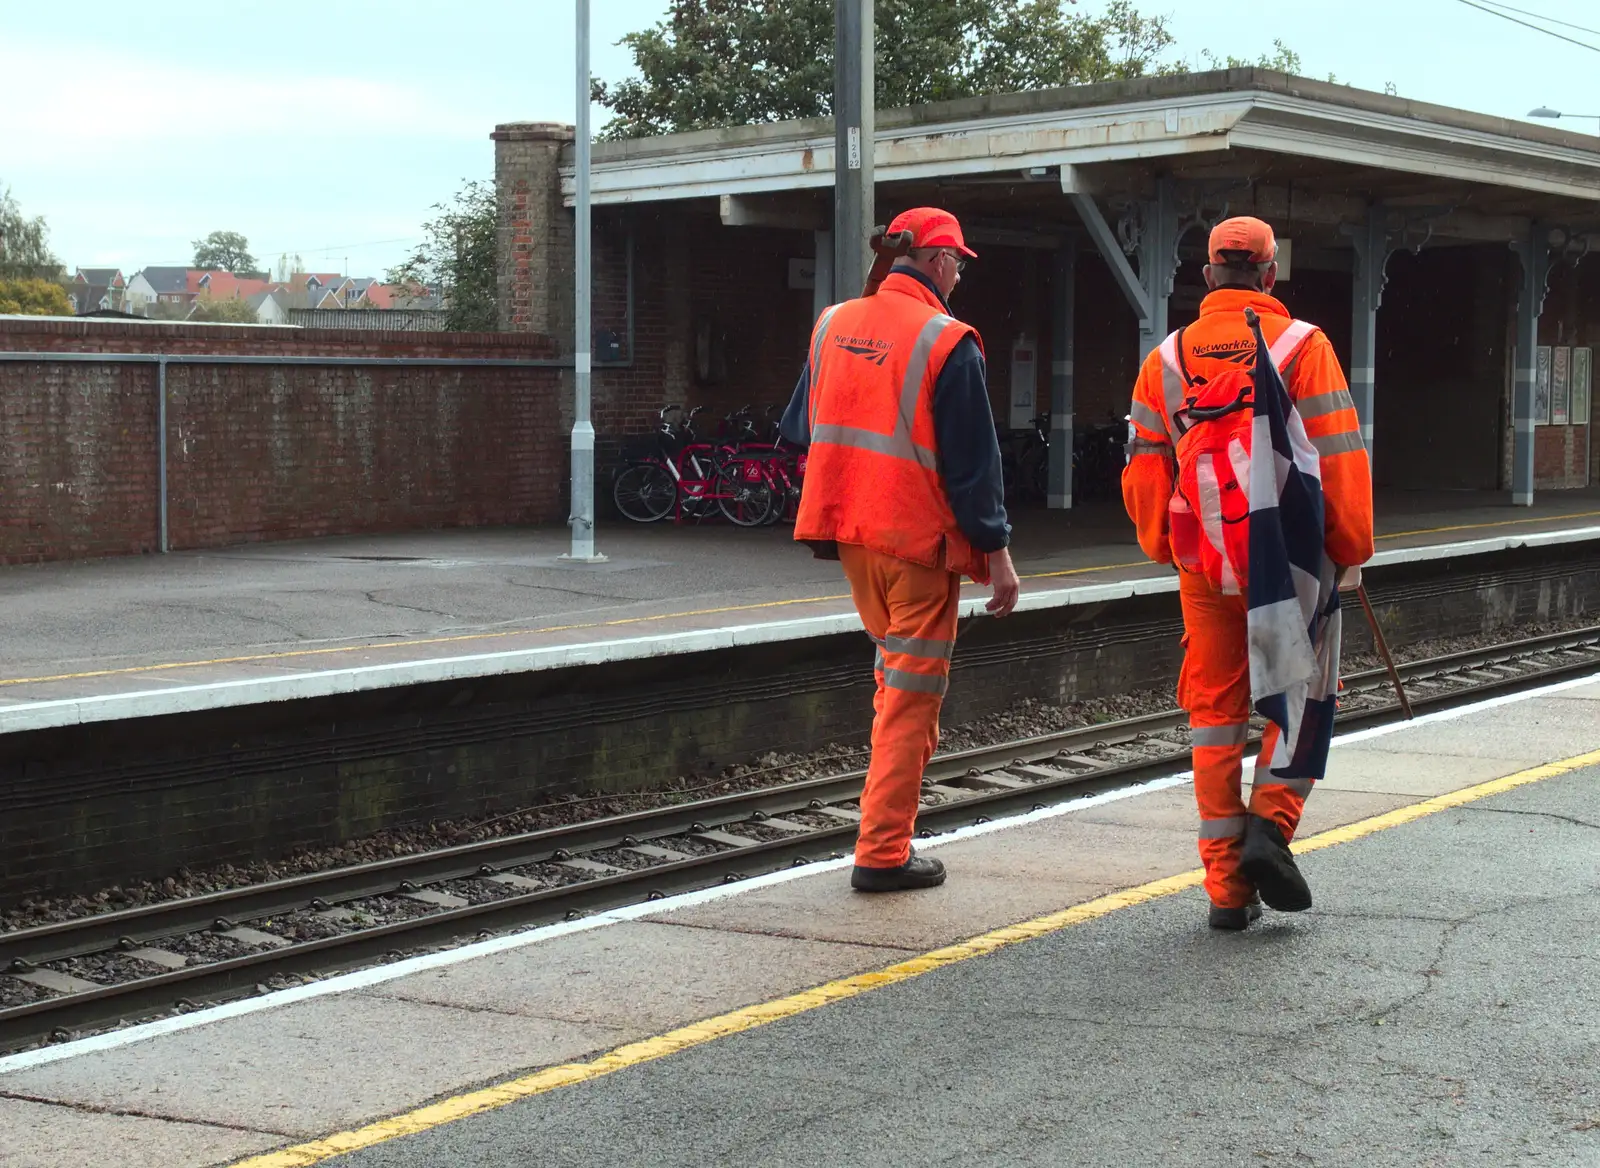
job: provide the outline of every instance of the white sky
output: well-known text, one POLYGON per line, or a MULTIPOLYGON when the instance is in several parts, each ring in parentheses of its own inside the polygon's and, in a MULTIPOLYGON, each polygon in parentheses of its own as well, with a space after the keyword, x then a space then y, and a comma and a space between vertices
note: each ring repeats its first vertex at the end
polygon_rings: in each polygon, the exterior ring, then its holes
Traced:
MULTIPOLYGON (((0 71, 7 98, 0 116, 0 177, 29 212, 48 216, 54 250, 72 266, 186 264, 193 240, 217 228, 244 232, 263 266, 296 251, 314 268, 377 276, 415 243, 432 204, 448 199, 465 179, 492 176, 492 125, 517 119, 574 119, 573 0, 352 0, 303 8, 276 0, 173 0, 159 7, 108 0, 47 4, 0 0, 0 71)), ((1519 119, 1537 105, 1600 116, 1600 88, 1592 82, 1600 55, 1447 0, 1137 0, 1141 11, 1169 14, 1183 55, 1196 63, 1199 49, 1254 57, 1279 38, 1302 55, 1305 73, 1376 90, 1393 81, 1401 95, 1519 119)), ((608 80, 627 74, 631 61, 615 40, 662 17, 666 0, 593 0, 593 73, 608 80)), ((1516 7, 1600 30, 1598 0, 1505 0, 1516 7)), ((1600 33, 1565 31, 1600 48, 1600 33)), ((1559 124, 1596 133, 1600 120, 1559 124)), ((1079 0, 1083 10, 1099 10, 1104 0, 1079 0)))

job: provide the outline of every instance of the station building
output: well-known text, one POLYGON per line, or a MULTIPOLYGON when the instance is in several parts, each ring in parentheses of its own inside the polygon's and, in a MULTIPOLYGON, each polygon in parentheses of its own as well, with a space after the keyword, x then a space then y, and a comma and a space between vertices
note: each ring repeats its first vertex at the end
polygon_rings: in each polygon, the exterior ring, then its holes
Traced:
MULTIPOLYGON (((1591 429, 1593 350, 1600 341, 1600 264, 1582 262, 1600 228, 1600 144, 1594 137, 1252 68, 959 100, 876 115, 877 223, 912 205, 937 204, 957 213, 980 260, 969 264, 951 305, 983 334, 995 416, 1002 432, 1050 415, 1050 507, 1073 506, 1067 452, 1077 432, 1119 436, 1139 361, 1169 331, 1196 317, 1209 226, 1228 215, 1251 214, 1271 222, 1281 242, 1278 293, 1292 312, 1325 328, 1349 377, 1380 489, 1497 492, 1522 505, 1537 491, 1585 488, 1597 473, 1600 439, 1591 429)), ((663 404, 705 405, 712 421, 748 403, 758 409, 787 401, 819 310, 857 291, 832 286, 833 123, 814 119, 594 145, 594 417, 602 470, 626 437, 651 429, 663 404)), ((496 175, 503 202, 500 281, 502 328, 570 338, 572 323, 572 128, 517 122, 496 127, 496 175)), ((1114 472, 1079 492, 1115 498, 1114 472)))

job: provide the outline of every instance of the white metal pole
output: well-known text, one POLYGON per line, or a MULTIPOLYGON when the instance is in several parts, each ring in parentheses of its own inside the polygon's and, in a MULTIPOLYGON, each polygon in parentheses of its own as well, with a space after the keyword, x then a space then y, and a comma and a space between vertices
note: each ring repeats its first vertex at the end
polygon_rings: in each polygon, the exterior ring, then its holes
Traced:
POLYGON ((576 0, 576 101, 575 281, 574 424, 571 437, 571 501, 570 505, 571 551, 562 559, 584 563, 604 562, 605 557, 596 553, 594 543, 594 470, 595 432, 591 423, 591 328, 590 87, 590 0, 576 0))

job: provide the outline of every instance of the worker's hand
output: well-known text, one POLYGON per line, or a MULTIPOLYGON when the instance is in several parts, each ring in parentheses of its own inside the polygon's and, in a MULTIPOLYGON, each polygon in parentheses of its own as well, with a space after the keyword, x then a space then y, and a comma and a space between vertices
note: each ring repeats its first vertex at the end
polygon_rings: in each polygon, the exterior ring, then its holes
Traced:
POLYGON ((985 609, 997 617, 1008 615, 1014 608, 1018 598, 1020 583, 1009 553, 1009 549, 1002 549, 989 555, 989 563, 993 594, 985 609))
POLYGON ((1354 565, 1340 568, 1337 577, 1337 588, 1342 591, 1347 590, 1354 590, 1360 587, 1362 580, 1362 574, 1360 565, 1354 565))

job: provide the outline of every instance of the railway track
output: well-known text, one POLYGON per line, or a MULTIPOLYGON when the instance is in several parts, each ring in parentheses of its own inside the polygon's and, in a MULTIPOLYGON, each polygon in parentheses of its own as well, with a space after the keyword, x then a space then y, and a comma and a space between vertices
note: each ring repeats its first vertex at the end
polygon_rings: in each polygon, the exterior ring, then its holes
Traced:
MULTIPOLYGON (((843 854, 853 845, 864 772, 856 771, 81 918, 0 934, 0 1052, 262 990, 276 978, 320 975, 491 932, 555 921, 843 854)), ((999 815, 1141 782, 1186 767, 1188 747, 1187 718, 1176 710, 935 757, 927 769, 917 830, 924 837, 999 815)), ((1600 670, 1600 626, 1409 663, 1401 669, 1414 710, 1434 709, 1600 670)), ((1382 670, 1346 676, 1340 716, 1341 731, 1393 720, 1400 714, 1382 670)))

